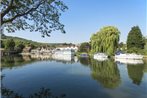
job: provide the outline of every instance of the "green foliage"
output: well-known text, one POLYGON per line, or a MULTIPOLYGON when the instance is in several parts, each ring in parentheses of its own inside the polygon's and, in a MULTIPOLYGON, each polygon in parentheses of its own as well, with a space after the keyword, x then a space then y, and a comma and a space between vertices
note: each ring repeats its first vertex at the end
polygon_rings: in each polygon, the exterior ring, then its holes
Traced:
POLYGON ((121 41, 118 45, 118 48, 122 48, 124 45, 123 41, 122 43, 121 41))
POLYGON ((121 41, 118 45, 118 50, 126 52, 127 51, 127 47, 126 44, 125 44, 122 42, 121 41))
POLYGON ((147 56, 147 38, 145 38, 145 44, 144 48, 144 52, 147 56))
POLYGON ((28 46, 33 46, 35 48, 35 47, 37 48, 37 47, 42 47, 43 46, 49 45, 47 43, 39 43, 39 42, 36 42, 31 40, 26 40, 27 39, 19 38, 19 37, 11 37, 11 36, 6 36, 6 35, 2 36, 2 40, 4 44, 4 46, 7 40, 13 39, 15 43, 15 46, 17 48, 20 47, 20 44, 22 48, 22 45, 26 47, 28 46), (21 44, 23 44, 21 45, 21 44))
POLYGON ((59 30, 63 33, 65 33, 64 26, 59 20, 62 12, 63 12, 67 9, 68 9, 66 5, 60 0, 2 0, 1 3, 0 9, 1 17, 1 23, 0 25, 5 27, 4 28, 9 32, 14 32, 17 30, 23 30, 27 29, 31 31, 36 31, 41 32, 43 37, 46 36, 50 36, 50 34, 52 31, 59 30))
POLYGON ((17 52, 21 53, 23 49, 24 47, 25 49, 25 46, 21 41, 16 47, 17 52))
POLYGON ((5 45, 5 49, 8 50, 14 50, 15 44, 14 40, 12 39, 8 39, 7 41, 6 39, 5 45))
POLYGON ((87 42, 83 42, 85 43, 81 43, 81 44, 78 51, 80 52, 84 52, 88 53, 90 50, 90 44, 87 42))
POLYGON ((128 48, 127 53, 133 53, 140 54, 144 54, 144 50, 143 49, 135 48, 137 47, 133 47, 129 49, 128 48))
POLYGON ((145 44, 140 28, 137 26, 136 26, 132 27, 132 28, 128 35, 127 42, 127 50, 130 52, 136 52, 141 50, 144 49, 144 44, 145 44))
POLYGON ((108 27, 102 27, 104 28, 100 29, 100 31, 95 34, 93 34, 90 40, 91 44, 91 51, 92 53, 99 52, 104 52, 108 54, 109 55, 113 55, 117 48, 118 48, 119 36, 120 32, 119 31, 116 27, 110 26, 106 26, 108 27))

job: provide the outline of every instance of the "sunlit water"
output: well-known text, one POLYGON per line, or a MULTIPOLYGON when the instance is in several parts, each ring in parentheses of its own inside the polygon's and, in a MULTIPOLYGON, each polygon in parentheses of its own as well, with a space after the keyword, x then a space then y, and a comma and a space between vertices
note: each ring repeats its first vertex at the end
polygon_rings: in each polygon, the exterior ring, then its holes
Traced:
POLYGON ((32 59, 26 56, 27 57, 8 57, 2 58, 2 66, 1 64, 2 70, 1 86, 2 88, 2 98, 57 98, 55 97, 62 98, 117 98, 147 98, 147 65, 145 61, 144 64, 129 64, 117 63, 112 60, 102 61, 98 61, 91 58, 72 59, 71 61, 64 61, 60 60, 48 59, 44 60, 32 59))

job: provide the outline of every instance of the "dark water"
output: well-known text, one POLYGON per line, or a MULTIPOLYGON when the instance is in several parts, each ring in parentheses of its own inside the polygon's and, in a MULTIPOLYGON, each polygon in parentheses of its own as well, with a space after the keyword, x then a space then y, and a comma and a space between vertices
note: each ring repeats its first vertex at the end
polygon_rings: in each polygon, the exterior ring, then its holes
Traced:
POLYGON ((73 59, 72 61, 66 61, 49 59, 43 60, 33 59, 27 56, 25 57, 20 57, 8 57, 2 58, 1 71, 2 72, 1 79, 1 86, 2 98, 147 98, 147 63, 134 65, 116 63, 112 60, 102 61, 97 61, 90 58, 82 58, 77 60, 73 59))

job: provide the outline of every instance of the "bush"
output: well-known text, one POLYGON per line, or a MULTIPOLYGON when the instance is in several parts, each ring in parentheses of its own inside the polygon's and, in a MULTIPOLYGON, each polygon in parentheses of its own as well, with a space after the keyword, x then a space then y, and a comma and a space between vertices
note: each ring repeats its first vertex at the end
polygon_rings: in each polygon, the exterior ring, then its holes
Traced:
POLYGON ((129 49, 128 48, 127 53, 133 53, 140 54, 144 54, 146 52, 142 49, 140 49, 138 48, 134 47, 129 49))

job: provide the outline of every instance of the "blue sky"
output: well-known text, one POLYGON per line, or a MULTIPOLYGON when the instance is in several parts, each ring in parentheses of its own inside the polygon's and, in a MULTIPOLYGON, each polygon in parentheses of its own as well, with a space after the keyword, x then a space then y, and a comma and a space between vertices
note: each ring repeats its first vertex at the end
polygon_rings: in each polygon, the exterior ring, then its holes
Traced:
POLYGON ((24 31, 17 31, 14 33, 9 33, 5 32, 6 35, 19 37, 24 38, 35 41, 49 43, 60 43, 64 42, 71 43, 79 43, 87 41, 89 41, 92 34, 96 32, 101 28, 104 26, 110 26, 108 25, 116 26, 119 30, 121 33, 120 37, 120 41, 121 41, 125 42, 127 38, 128 33, 130 30, 132 26, 134 26, 138 25, 140 28, 144 36, 147 36, 146 24, 147 22, 146 15, 147 17, 146 10, 146 0, 63 0, 65 3, 69 8, 65 13, 62 13, 61 20, 61 21, 65 26, 66 34, 64 34, 58 31, 54 32, 52 32, 51 37, 41 38, 41 33, 37 32, 30 32, 26 30, 24 31))

